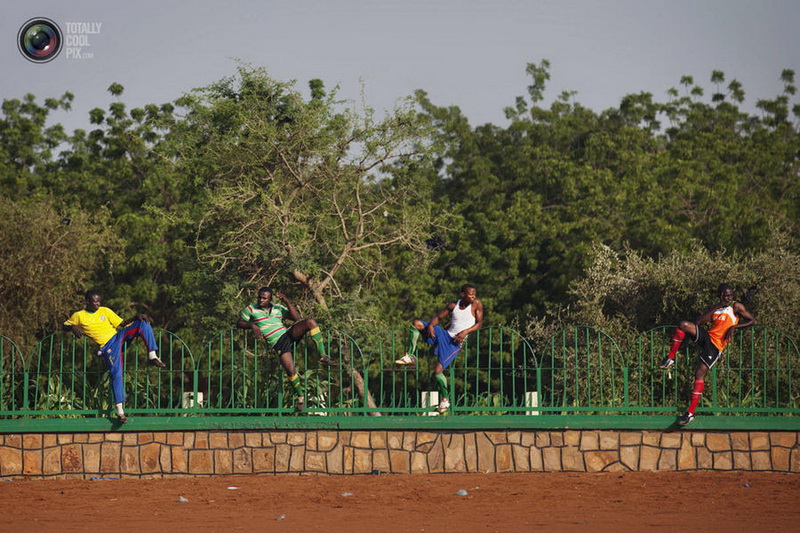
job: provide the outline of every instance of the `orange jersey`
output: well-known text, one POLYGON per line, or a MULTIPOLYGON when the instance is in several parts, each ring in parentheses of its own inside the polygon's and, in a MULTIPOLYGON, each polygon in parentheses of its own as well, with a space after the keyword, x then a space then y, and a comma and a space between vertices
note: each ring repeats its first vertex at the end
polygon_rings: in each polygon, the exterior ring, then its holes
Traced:
POLYGON ((735 302, 732 302, 729 306, 715 310, 710 321, 711 326, 708 331, 712 343, 722 352, 730 341, 724 339, 725 334, 730 327, 737 324, 739 320, 733 308, 735 302))

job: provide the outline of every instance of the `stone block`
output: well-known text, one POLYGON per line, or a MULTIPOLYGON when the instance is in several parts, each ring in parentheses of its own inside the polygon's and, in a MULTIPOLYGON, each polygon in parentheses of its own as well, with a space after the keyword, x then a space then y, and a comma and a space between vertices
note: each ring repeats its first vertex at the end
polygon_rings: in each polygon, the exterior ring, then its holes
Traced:
POLYGON ((723 452, 719 452, 713 453, 713 466, 714 470, 732 470, 733 466, 733 459, 731 451, 725 451, 723 452))
POLYGON ((542 450, 535 448, 529 448, 530 470, 531 471, 539 472, 544 471, 544 466, 542 450))
POLYGON ((365 449, 370 448, 370 433, 363 431, 354 431, 350 441, 350 445, 355 448, 360 448, 365 449))
POLYGON ((352 474, 354 469, 354 448, 348 445, 349 446, 343 446, 343 473, 348 474, 352 474))
POLYGON ((188 450, 194 448, 194 444, 195 440, 194 433, 190 431, 186 431, 188 432, 183 433, 183 447, 188 450))
POLYGON ((550 431, 550 445, 555 447, 559 447, 564 446, 564 436, 563 432, 559 431, 550 431))
MULTIPOLYGON (((224 475, 233 474, 233 452, 228 449, 213 449, 214 459, 214 473, 217 475, 224 475)), ((262 447, 257 450, 263 449, 262 447)))
POLYGON ((700 447, 705 447, 706 438, 706 434, 703 432, 691 432, 691 442, 693 446, 700 447))
MULTIPOLYGON (((312 472, 325 473, 327 472, 326 465, 326 458, 324 452, 314 451, 306 451, 305 456, 304 472, 312 472)), ((387 464, 388 466, 388 459, 387 464)))
POLYGON ((599 432, 595 431, 583 431, 581 434, 581 439, 580 446, 581 450, 600 450, 599 439, 599 432))
POLYGON ((752 470, 752 466, 750 458, 750 453, 747 451, 733 451, 733 468, 736 470, 748 471, 752 470))
POLYGON ((678 450, 677 469, 682 471, 691 470, 695 470, 697 467, 695 448, 690 443, 690 439, 688 437, 683 439, 680 449, 678 450))
POLYGON ((730 436, 726 433, 708 433, 706 440, 706 446, 708 450, 714 453, 719 452, 731 451, 731 443, 730 436))
POLYGON ((581 431, 573 430, 566 430, 563 434, 563 443, 568 446, 578 446, 581 441, 581 431))
MULTIPOLYGON (((48 448, 53 447, 57 445, 57 439, 55 434, 43 434, 43 447, 48 448)), ((113 434, 118 436, 121 440, 122 434, 118 433, 113 434)))
POLYGON ((174 447, 170 449, 172 469, 172 473, 188 473, 188 453, 185 449, 181 448, 174 447))
POLYGON ((464 435, 465 442, 464 449, 466 468, 467 472, 478 472, 478 451, 475 431, 464 435))
MULTIPOLYGON (((160 448, 160 455, 159 459, 162 473, 172 473, 173 471, 172 463, 171 458, 171 448, 163 444, 160 448)), ((86 449, 84 452, 85 462, 86 460, 86 449)))
POLYGON ((214 474, 214 459, 212 450, 206 449, 189 450, 189 458, 188 469, 190 474, 214 474))
POLYGON ((305 457, 306 451, 304 447, 298 446, 292 446, 291 451, 289 467, 290 472, 303 472, 305 464, 305 457))
POLYGON ((246 447, 244 448, 240 448, 233 451, 233 469, 234 473, 252 473, 252 449, 246 447))
POLYGON ((417 440, 417 435, 413 432, 405 432, 403 435, 403 440, 402 449, 409 451, 413 451, 415 448, 415 444, 417 440))
POLYGON ((140 455, 141 473, 154 473, 160 471, 160 466, 161 444, 154 442, 147 444, 140 447, 140 455))
POLYGON ((662 434, 660 445, 663 448, 672 449, 676 449, 681 446, 682 438, 682 434, 678 432, 668 432, 662 434))
POLYGON ((698 469, 703 470, 711 470, 713 467, 713 457, 711 452, 707 448, 703 447, 696 447, 697 459, 697 465, 698 469))
POLYGON ((245 446, 245 434, 241 432, 233 432, 228 434, 228 448, 233 449, 240 448, 245 446))
POLYGON ((621 472, 625 472, 630 470, 619 462, 614 462, 607 466, 604 470, 604 472, 614 473, 621 472))
POLYGON ((370 441, 372 449, 386 449, 387 445, 386 432, 382 431, 373 431, 370 436, 370 441))
MULTIPOLYGON (((38 476, 43 475, 42 453, 43 453, 41 449, 35 449, 31 450, 23 450, 23 475, 38 476)), ((5 464, 3 459, 0 457, 0 464, 5 464)))
POLYGON ((449 440, 449 442, 444 450, 444 471, 449 473, 452 472, 465 472, 467 471, 464 453, 464 434, 453 434, 449 440))
POLYGON ((661 450, 661 453, 658 462, 658 467, 657 467, 659 471, 673 471, 677 469, 677 462, 678 450, 673 448, 666 448, 661 450))
POLYGON ((494 461, 495 457, 494 449, 494 445, 483 432, 478 432, 476 435, 477 461, 477 471, 485 473, 490 472, 495 472, 495 465, 494 461))
POLYGON ((642 471, 656 471, 658 468, 658 462, 661 450, 657 447, 646 445, 640 447, 639 468, 642 471))
POLYGON ((141 472, 138 449, 138 446, 122 446, 120 464, 122 473, 135 474, 140 474, 141 472))
POLYGON ((343 463, 343 451, 344 447, 340 444, 338 444, 330 451, 326 452, 327 468, 327 472, 330 474, 344 474, 343 463))
POLYGON ((395 450, 402 449, 403 436, 402 432, 394 431, 390 431, 387 436, 388 446, 390 450, 395 450))
POLYGON ((624 431, 620 433, 620 446, 629 446, 638 445, 642 444, 642 433, 638 431, 624 431))
POLYGON ((542 450, 543 456, 543 470, 547 472, 558 472, 562 471, 561 454, 561 448, 549 447, 542 450))
POLYGON ((444 449, 440 439, 430 450, 427 455, 428 468, 431 473, 435 473, 444 472, 444 449))
POLYGON ((662 433, 660 432, 642 431, 642 444, 646 446, 656 447, 660 446, 661 437, 662 433))
POLYGON ((755 471, 767 471, 772 470, 771 455, 769 451, 753 451, 751 453, 752 469, 755 471))
POLYGON ((262 446, 263 439, 261 433, 256 431, 245 432, 245 447, 250 448, 256 448, 262 446))
POLYGON ((304 432, 293 431, 288 433, 287 438, 287 443, 292 446, 304 446, 306 443, 306 433, 304 432))
POLYGON ((130 432, 132 433, 122 433, 122 442, 123 446, 138 446, 138 437, 137 433, 130 432))
POLYGON ((167 433, 165 432, 154 432, 153 435, 153 439, 154 441, 162 444, 166 444, 167 437, 167 433))
POLYGON ((120 463, 121 459, 121 443, 117 442, 103 442, 101 445, 101 456, 100 473, 117 473, 121 472, 121 467, 120 463))
POLYGON ((620 451, 620 459, 621 463, 631 470, 635 471, 639 470, 639 466, 640 446, 621 446, 620 451))
POLYGON ((521 440, 521 432, 519 431, 509 431, 507 437, 508 443, 513 444, 520 444, 521 440))
POLYGON ((373 469, 372 460, 372 449, 353 448, 353 473, 358 474, 370 473, 373 469))
POLYGON ((497 444, 503 444, 508 443, 508 434, 504 431, 489 431, 485 432, 486 436, 492 443, 497 444))
POLYGON ((604 470, 613 463, 617 463, 619 458, 617 451, 586 451, 584 454, 585 463, 587 472, 599 472, 604 470))
POLYGON ((770 450, 769 435, 770 434, 762 432, 750 432, 750 450, 753 451, 770 450))
POLYGON ((7 446, 2 446, 0 449, 0 475, 7 476, 23 474, 23 453, 21 449, 7 446))
POLYGON ((585 472, 586 468, 583 455, 578 447, 570 445, 561 449, 562 453, 562 467, 564 471, 570 471, 585 472))
POLYGON ((139 432, 137 435, 137 444, 145 444, 151 442, 153 442, 154 438, 154 434, 151 432, 139 432))
POLYGON ((514 466, 511 445, 509 444, 500 444, 495 447, 496 457, 495 461, 496 467, 496 471, 500 473, 509 472, 514 472, 514 466))
POLYGON ((318 440, 316 431, 309 431, 305 433, 306 437, 305 444, 306 451, 318 451, 318 440))
POLYGON ((224 431, 213 431, 208 434, 208 446, 213 449, 229 449, 228 437, 228 433, 224 431))
POLYGON ((770 443, 773 447, 777 446, 787 448, 792 448, 797 442, 797 433, 788 431, 781 432, 770 432, 770 443))
POLYGON ((549 432, 545 431, 537 431, 535 434, 535 444, 537 448, 545 448, 551 446, 550 436, 549 432))
MULTIPOLYGON (((271 444, 283 444, 287 443, 288 437, 287 433, 284 431, 272 431, 268 433, 268 436, 271 444)), ((249 446, 247 439, 247 435, 252 435, 252 433, 246 433, 245 436, 245 443, 249 446)))
POLYGON ((776 446, 772 448, 771 454, 772 470, 783 472, 788 472, 789 470, 790 449, 776 446))
POLYGON ((317 444, 317 450, 324 452, 328 452, 332 450, 337 446, 338 440, 336 432, 332 431, 321 431, 318 433, 317 444))
POLYGON ((410 460, 411 454, 404 450, 394 449, 390 449, 389 454, 391 473, 407 474, 411 473, 410 460))
POLYGON ((171 432, 167 434, 167 445, 178 446, 184 444, 184 436, 182 432, 171 432))
POLYGON ((105 439, 105 434, 99 433, 93 433, 89 434, 89 443, 99 443, 104 441, 105 439))
POLYGON ((73 442, 76 443, 87 443, 89 438, 89 434, 87 433, 75 433, 74 436, 73 442))
POLYGON ((530 463, 530 459, 529 448, 519 445, 512 445, 513 458, 514 464, 514 470, 517 472, 531 472, 530 463))
POLYGON ((40 449, 42 448, 43 439, 41 434, 27 434, 23 436, 23 448, 27 450, 40 449))
POLYGON ((275 447, 263 447, 259 448, 253 449, 252 456, 253 469, 254 473, 271 473, 275 472, 275 447))
POLYGON ((800 472, 800 447, 796 447, 791 450, 790 467, 790 471, 794 473, 800 472))
POLYGON ((281 472, 288 472, 289 468, 291 452, 291 447, 287 444, 276 444, 275 449, 275 471, 280 473, 281 472))
POLYGON ((62 471, 65 473, 78 473, 83 472, 83 466, 82 447, 78 444, 69 444, 61 447, 61 455, 62 471))
POLYGON ((619 433, 614 431, 602 431, 599 433, 600 449, 603 450, 618 450, 620 444, 620 440, 619 433))
POLYGON ((521 432, 520 445, 527 447, 535 446, 536 432, 528 430, 521 432))
POLYGON ((750 444, 749 433, 745 432, 732 432, 730 434, 732 450, 737 451, 750 451, 750 444))
POLYGON ((430 473, 428 467, 427 462, 427 458, 426 454, 419 452, 411 452, 411 473, 414 474, 418 473, 423 474, 430 473))
MULTIPOLYGON (((57 439, 57 444, 60 445, 69 444, 73 443, 73 435, 69 433, 60 433, 56 435, 57 439)), ((11 437, 17 438, 20 436, 14 435, 11 437)))
POLYGON ((372 460, 373 470, 377 470, 385 473, 390 471, 389 453, 387 449, 377 449, 373 451, 373 455, 372 460))

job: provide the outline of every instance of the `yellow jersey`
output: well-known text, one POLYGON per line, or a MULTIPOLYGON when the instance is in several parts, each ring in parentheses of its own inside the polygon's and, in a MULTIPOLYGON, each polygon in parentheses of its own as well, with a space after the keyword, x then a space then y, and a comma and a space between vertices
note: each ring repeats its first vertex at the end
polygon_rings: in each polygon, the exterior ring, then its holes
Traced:
POLYGON ((83 332, 101 347, 109 341, 117 332, 117 328, 123 320, 112 310, 106 307, 101 306, 97 311, 93 312, 82 310, 75 312, 64 324, 70 326, 76 325, 80 327, 83 332))

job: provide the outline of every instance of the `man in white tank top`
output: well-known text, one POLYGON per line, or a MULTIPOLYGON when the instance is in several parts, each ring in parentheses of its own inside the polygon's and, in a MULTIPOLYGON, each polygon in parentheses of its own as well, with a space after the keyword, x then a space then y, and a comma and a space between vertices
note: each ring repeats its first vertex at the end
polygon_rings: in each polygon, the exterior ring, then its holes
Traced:
POLYGON ((425 342, 432 345, 434 353, 437 357, 437 361, 434 372, 434 377, 442 399, 436 410, 440 413, 445 412, 450 406, 448 395, 447 381, 444 375, 444 371, 455 359, 462 345, 468 334, 481 328, 483 320, 483 305, 476 297, 476 287, 466 284, 461 287, 460 298, 456 301, 450 302, 428 322, 417 319, 412 320, 409 331, 409 344, 405 355, 394 362, 399 365, 406 365, 415 364, 417 360, 416 353, 418 339, 422 336, 425 342), (453 316, 447 329, 439 325, 440 320, 444 319, 451 312, 453 316))

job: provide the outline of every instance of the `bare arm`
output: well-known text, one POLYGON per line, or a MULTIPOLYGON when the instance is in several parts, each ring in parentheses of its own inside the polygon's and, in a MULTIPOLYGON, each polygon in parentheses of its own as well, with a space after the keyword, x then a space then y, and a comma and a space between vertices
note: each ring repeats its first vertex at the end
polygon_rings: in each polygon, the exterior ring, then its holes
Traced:
POLYGON ((431 319, 428 325, 427 330, 428 336, 431 338, 435 338, 434 326, 439 324, 441 320, 445 318, 455 307, 455 302, 450 302, 431 319))
POLYGON ((756 318, 745 308, 743 304, 736 302, 734 305, 734 311, 740 318, 739 322, 728 329, 725 334, 725 339, 732 339, 733 331, 735 329, 745 328, 756 324, 756 318))
POLYGON ((727 306, 725 305, 727 304, 717 303, 710 306, 695 320, 695 324, 699 326, 705 325, 711 318, 716 310, 727 306))
POLYGON ((276 292, 275 296, 285 304, 289 312, 290 318, 294 321, 300 320, 300 315, 289 299, 286 295, 280 292, 276 292))
POLYGON ((255 337, 258 339, 263 337, 260 329, 255 323, 245 320, 240 317, 237 321, 235 325, 241 329, 251 329, 254 333, 255 337))

